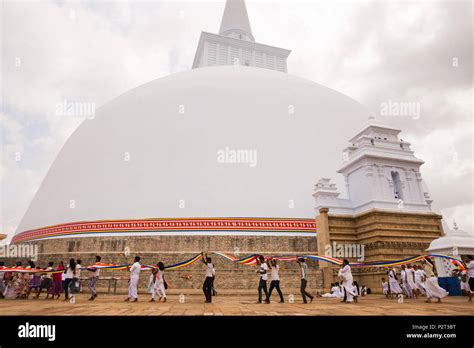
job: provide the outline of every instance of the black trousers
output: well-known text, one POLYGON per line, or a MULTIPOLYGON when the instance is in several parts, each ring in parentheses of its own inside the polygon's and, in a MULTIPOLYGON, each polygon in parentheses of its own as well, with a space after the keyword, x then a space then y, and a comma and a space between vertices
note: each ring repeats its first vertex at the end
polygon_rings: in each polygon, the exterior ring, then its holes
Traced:
POLYGON ((470 287, 470 290, 473 291, 474 291, 474 278, 470 277, 468 283, 470 287))
POLYGON ((212 300, 212 285, 213 277, 206 277, 203 286, 203 291, 207 302, 211 302, 212 300))
POLYGON ((215 275, 213 278, 212 276, 211 289, 211 295, 214 296, 218 293, 217 292, 214 287, 215 275))
POLYGON ((280 297, 280 301, 283 302, 284 302, 284 298, 282 292, 280 288, 280 281, 278 280, 272 280, 270 284, 269 293, 269 294, 268 298, 270 298, 273 290, 275 288, 277 291, 280 297))
POLYGON ((309 297, 311 299, 314 297, 306 291, 307 281, 306 279, 301 279, 301 289, 300 287, 302 298, 304 303, 307 303, 307 301, 306 297, 309 297))
POLYGON ((265 301, 269 301, 269 296, 267 288, 267 281, 260 278, 258 290, 258 302, 262 302, 262 288, 264 292, 266 297, 265 301))

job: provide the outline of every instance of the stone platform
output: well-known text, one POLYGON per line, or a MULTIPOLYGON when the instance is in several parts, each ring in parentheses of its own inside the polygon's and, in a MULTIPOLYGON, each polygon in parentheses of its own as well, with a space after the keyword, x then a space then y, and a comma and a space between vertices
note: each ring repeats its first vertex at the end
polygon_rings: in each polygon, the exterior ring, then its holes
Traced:
POLYGON ((93 315, 162 315, 211 316, 234 315, 255 316, 259 315, 272 316, 310 316, 327 315, 331 316, 370 315, 405 315, 428 316, 439 315, 474 316, 474 302, 468 303, 466 297, 447 297, 441 304, 435 303, 424 303, 425 299, 409 300, 400 303, 396 300, 389 300, 380 295, 371 295, 361 298, 359 303, 355 304, 340 303, 338 299, 317 298, 312 303, 303 304, 300 296, 295 292, 294 303, 289 303, 288 297, 289 293, 285 293, 286 304, 277 303, 277 297, 273 298, 274 302, 270 304, 255 304, 257 293, 250 294, 247 290, 243 291, 223 292, 213 298, 213 304, 205 304, 203 294, 191 289, 180 291, 184 294, 184 303, 180 303, 179 293, 175 291, 170 292, 167 303, 149 303, 149 295, 143 294, 139 296, 139 302, 135 303, 123 302, 124 295, 101 295, 93 302, 88 301, 88 294, 79 294, 75 304, 59 300, 46 300, 42 298, 35 300, 0 300, 0 315, 93 315))

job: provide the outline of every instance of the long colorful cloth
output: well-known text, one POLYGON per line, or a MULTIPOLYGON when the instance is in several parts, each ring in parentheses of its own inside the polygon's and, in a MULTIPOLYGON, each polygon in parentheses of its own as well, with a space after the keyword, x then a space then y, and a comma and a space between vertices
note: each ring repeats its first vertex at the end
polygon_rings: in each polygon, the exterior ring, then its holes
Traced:
MULTIPOLYGON (((336 265, 340 265, 344 262, 340 259, 318 255, 300 255, 278 256, 265 256, 257 254, 253 254, 238 258, 231 255, 219 252, 211 252, 227 260, 237 264, 251 265, 256 265, 258 257, 263 256, 265 260, 275 259, 281 261, 295 261, 300 258, 326 262, 336 265)), ((394 261, 368 262, 364 263, 360 262, 349 263, 351 267, 394 267, 421 261, 427 258, 440 258, 449 260, 460 271, 467 269, 462 260, 453 256, 438 254, 430 254, 424 255, 416 256, 394 261)), ((9 267, 1 266, 0 272, 35 273, 61 273, 65 270, 60 271, 26 267, 9 267)), ((97 263, 90 266, 82 267, 81 270, 109 269, 114 270, 126 270, 133 264, 115 264, 97 263)), ((176 270, 193 264, 202 259, 202 252, 191 258, 174 264, 165 266, 166 270, 176 270)), ((155 265, 142 265, 141 270, 149 270, 158 267, 155 265)))

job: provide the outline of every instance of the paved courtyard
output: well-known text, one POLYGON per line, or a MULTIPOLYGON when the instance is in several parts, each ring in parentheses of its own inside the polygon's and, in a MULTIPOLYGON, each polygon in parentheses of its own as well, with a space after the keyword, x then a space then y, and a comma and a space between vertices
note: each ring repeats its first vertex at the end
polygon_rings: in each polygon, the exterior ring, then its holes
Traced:
POLYGON ((358 304, 340 303, 339 299, 317 298, 310 304, 303 304, 300 297, 295 295, 294 302, 290 303, 287 295, 285 304, 276 303, 277 297, 273 298, 275 302, 268 304, 255 304, 256 296, 248 294, 225 294, 214 297, 212 304, 205 304, 203 295, 194 291, 189 295, 170 294, 166 303, 148 303, 150 298, 147 294, 140 295, 138 303, 123 302, 125 295, 100 295, 94 302, 88 301, 89 294, 78 294, 74 304, 60 300, 31 299, 27 300, 0 300, 0 315, 191 315, 276 315, 387 315, 474 315, 474 302, 468 303, 466 297, 447 297, 441 304, 433 303, 425 303, 425 298, 415 300, 407 299, 401 304, 396 299, 390 300, 384 298, 380 295, 371 295, 361 298, 358 304))

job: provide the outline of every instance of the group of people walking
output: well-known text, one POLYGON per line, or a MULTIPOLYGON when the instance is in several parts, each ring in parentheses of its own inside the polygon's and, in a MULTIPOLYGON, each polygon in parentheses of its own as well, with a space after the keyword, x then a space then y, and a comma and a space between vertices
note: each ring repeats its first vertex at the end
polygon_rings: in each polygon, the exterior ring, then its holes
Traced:
MULTIPOLYGON (((29 269, 35 272, 30 273, 26 272, 0 272, 0 297, 8 299, 28 299, 32 294, 34 299, 38 299, 44 289, 46 295, 46 299, 59 299, 64 291, 64 300, 75 300, 75 292, 83 269, 80 258, 76 260, 71 258, 66 266, 62 260, 55 268, 53 261, 48 262, 48 266, 41 272, 42 269, 30 260, 27 266, 23 267, 22 262, 17 262, 14 268, 29 269)), ((91 292, 91 296, 89 300, 94 300, 97 296, 96 284, 99 278, 100 268, 84 268, 92 273, 89 279, 89 288, 91 292)), ((95 256, 96 263, 100 262, 101 256, 95 256)), ((0 267, 4 267, 4 262, 0 262, 0 267)))
MULTIPOLYGON (((441 299, 449 295, 448 291, 439 286, 438 279, 435 274, 434 264, 429 259, 425 259, 418 265, 402 265, 399 279, 395 268, 389 269, 387 273, 388 279, 382 278, 382 286, 383 294, 388 298, 392 299, 401 295, 408 298, 412 298, 416 299, 422 296, 426 296, 426 302, 432 302, 432 300, 436 300, 441 303, 441 299)), ((469 297, 468 301, 472 303, 472 294, 474 291, 474 261, 472 257, 468 256, 467 270, 453 272, 460 278, 461 289, 465 295, 469 297)))
MULTIPOLYGON (((271 296, 274 289, 277 291, 280 299, 279 303, 284 303, 284 297, 280 287, 280 278, 279 271, 280 269, 276 259, 271 259, 265 260, 264 256, 259 256, 257 259, 258 268, 256 272, 259 274, 258 295, 257 303, 262 303, 262 291, 265 296, 263 303, 270 303, 271 296), (271 279, 269 290, 267 287, 268 276, 270 273, 271 279)), ((306 291, 308 272, 308 267, 304 258, 298 258, 297 261, 300 267, 300 276, 301 280, 300 289, 301 295, 304 303, 308 303, 307 297, 311 303, 315 297, 306 291)))
MULTIPOLYGON (((100 275, 100 268, 92 266, 88 267, 82 267, 80 258, 76 260, 71 258, 66 266, 62 261, 55 267, 54 262, 50 261, 44 270, 35 265, 34 261, 29 261, 27 267, 23 268, 21 262, 16 263, 17 268, 36 270, 33 272, 0 272, 0 296, 9 299, 28 299, 32 294, 37 300, 44 289, 47 299, 58 299, 64 291, 64 300, 75 301, 74 297, 82 272, 89 271, 88 284, 91 294, 90 301, 97 299, 97 292, 96 285, 100 275)), ((409 298, 427 297, 427 303, 436 298, 438 302, 448 295, 447 291, 440 287, 434 272, 434 266, 429 259, 424 259, 420 265, 401 265, 400 280, 395 268, 390 268, 387 273, 388 281, 382 278, 382 289, 387 298, 397 297, 401 294, 409 298)), ((285 301, 280 285, 280 268, 276 259, 272 258, 266 259, 262 255, 256 258, 258 279, 258 298, 257 303, 269 303, 274 289, 278 293, 281 304, 285 301), (270 276, 270 287, 266 287, 270 276)), ((351 268, 348 260, 344 259, 338 273, 340 283, 331 284, 331 293, 321 295, 317 292, 316 297, 336 297, 347 303, 358 302, 358 298, 367 294, 368 290, 365 286, 360 287, 353 278, 351 268)), ((166 291, 169 286, 165 278, 165 264, 160 261, 152 268, 147 290, 151 295, 150 302, 167 301, 166 291)), ((217 295, 214 285, 216 270, 211 258, 206 254, 202 253, 202 262, 205 267, 205 277, 202 289, 204 294, 206 303, 211 303, 213 296, 217 295)), ((127 267, 130 273, 127 301, 138 302, 138 293, 140 273, 142 269, 139 256, 136 256, 132 265, 127 267)), ((458 273, 463 291, 468 295, 471 302, 474 289, 474 260, 469 256, 467 270, 458 273)), ((304 303, 312 302, 315 297, 306 290, 308 279, 308 267, 304 258, 298 258, 297 262, 300 269, 300 292, 304 303)), ((95 265, 101 262, 101 256, 95 256, 95 265)), ((0 262, 0 267, 4 267, 4 262, 0 262)))

